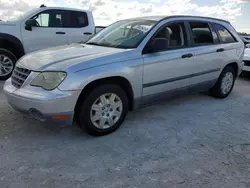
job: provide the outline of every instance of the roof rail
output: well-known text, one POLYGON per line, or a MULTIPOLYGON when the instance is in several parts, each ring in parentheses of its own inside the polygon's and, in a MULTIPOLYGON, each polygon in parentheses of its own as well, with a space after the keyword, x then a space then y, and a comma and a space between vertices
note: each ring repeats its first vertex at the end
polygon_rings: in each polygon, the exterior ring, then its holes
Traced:
POLYGON ((46 7, 43 3, 40 7, 41 8, 46 7))
POLYGON ((163 19, 169 18, 184 17, 193 18, 197 18, 206 19, 215 20, 228 23, 229 24, 231 23, 229 21, 217 18, 209 17, 202 16, 198 16, 184 15, 172 15, 174 16, 169 16, 163 19))

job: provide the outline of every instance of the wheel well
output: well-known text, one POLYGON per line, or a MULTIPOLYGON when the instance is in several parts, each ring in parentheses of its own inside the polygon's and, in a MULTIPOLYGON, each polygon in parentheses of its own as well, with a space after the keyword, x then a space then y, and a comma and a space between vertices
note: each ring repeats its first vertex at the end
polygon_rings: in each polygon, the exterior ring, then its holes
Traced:
POLYGON ((8 40, 3 39, 1 40, 0 41, 0 48, 6 49, 7 50, 13 53, 17 58, 18 59, 24 55, 24 54, 23 50, 19 48, 16 44, 8 40))
POLYGON ((238 74, 238 64, 235 62, 229 64, 225 67, 227 67, 231 66, 235 71, 236 75, 238 74))
POLYGON ((120 86, 125 92, 129 100, 129 110, 132 110, 133 108, 134 96, 132 87, 129 81, 123 77, 117 76, 115 77, 110 77, 96 80, 90 83, 86 86, 85 87, 82 91, 77 101, 75 108, 76 115, 78 111, 79 112, 81 105, 86 95, 92 90, 102 84, 116 84, 120 86))

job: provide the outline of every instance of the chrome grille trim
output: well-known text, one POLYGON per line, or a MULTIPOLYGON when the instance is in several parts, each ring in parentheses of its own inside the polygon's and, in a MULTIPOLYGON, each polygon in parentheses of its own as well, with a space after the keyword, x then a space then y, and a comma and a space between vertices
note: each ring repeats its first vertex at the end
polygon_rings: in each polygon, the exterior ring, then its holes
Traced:
POLYGON ((21 84, 17 81, 14 79, 12 79, 12 85, 18 88, 22 87, 21 86, 21 84))
MULTIPOLYGON (((27 76, 31 73, 21 72, 19 69, 21 68, 18 68, 14 70, 16 73, 21 74, 25 76, 27 76)), ((27 68, 26 70, 28 70, 27 68)), ((22 69, 23 69, 23 68, 22 67, 22 69)))
POLYGON ((16 88, 20 88, 23 84, 31 72, 31 71, 25 68, 21 68, 17 66, 16 66, 12 74, 11 81, 12 81, 12 85, 16 87, 16 88))
POLYGON ((18 74, 15 74, 15 78, 19 79, 20 80, 24 80, 24 78, 20 76, 19 77, 20 73, 19 72, 19 76, 18 74))

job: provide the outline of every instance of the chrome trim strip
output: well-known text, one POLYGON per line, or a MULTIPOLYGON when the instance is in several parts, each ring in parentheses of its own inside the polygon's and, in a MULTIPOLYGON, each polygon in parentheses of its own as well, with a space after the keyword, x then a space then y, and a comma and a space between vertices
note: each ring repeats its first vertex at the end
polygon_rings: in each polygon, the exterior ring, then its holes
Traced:
POLYGON ((217 69, 212 69, 210 70, 197 73, 192 74, 179 77, 171 78, 172 79, 163 80, 155 82, 154 82, 143 84, 143 88, 151 87, 157 85, 168 83, 177 81, 189 78, 200 76, 202 75, 211 73, 220 71, 220 68, 215 68, 217 69))

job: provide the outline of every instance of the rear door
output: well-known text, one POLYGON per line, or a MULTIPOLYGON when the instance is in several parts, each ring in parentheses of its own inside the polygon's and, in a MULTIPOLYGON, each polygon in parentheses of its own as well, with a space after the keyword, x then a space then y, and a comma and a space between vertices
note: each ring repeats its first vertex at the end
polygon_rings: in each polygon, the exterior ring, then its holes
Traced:
POLYGON ((58 10, 54 9, 52 10, 46 10, 39 13, 31 18, 29 19, 35 19, 37 23, 36 26, 32 27, 32 31, 30 31, 25 29, 25 23, 23 23, 23 25, 21 29, 22 30, 23 42, 25 50, 26 53, 50 47, 67 44, 68 42, 65 29, 64 27, 65 19, 65 15, 63 10, 58 10))
POLYGON ((93 19, 93 17, 85 12, 77 11, 66 11, 68 20, 67 25, 67 30, 66 28, 68 39, 68 43, 70 44, 72 43, 85 42, 92 36, 95 34, 95 28, 91 19, 93 19))
POLYGON ((222 48, 220 45, 217 33, 215 31, 211 26, 210 22, 203 21, 199 21, 193 20, 195 21, 189 21, 189 25, 188 23, 191 38, 192 48, 192 53, 194 57, 195 66, 193 68, 193 76, 191 80, 190 80, 193 86, 198 85, 202 86, 208 84, 208 88, 216 80, 219 74, 223 64, 223 58, 220 54, 220 48, 222 48))
POLYGON ((220 24, 216 23, 214 23, 213 26, 215 29, 219 37, 220 41, 220 45, 217 49, 218 52, 219 50, 219 54, 222 58, 222 65, 223 67, 230 63, 239 61, 238 60, 239 54, 241 46, 237 45, 238 41, 236 39, 226 27, 220 24))

